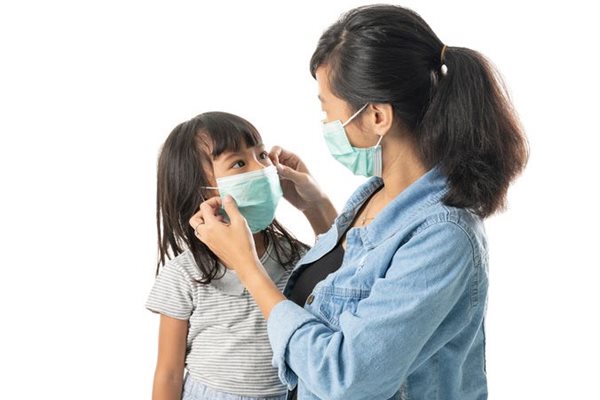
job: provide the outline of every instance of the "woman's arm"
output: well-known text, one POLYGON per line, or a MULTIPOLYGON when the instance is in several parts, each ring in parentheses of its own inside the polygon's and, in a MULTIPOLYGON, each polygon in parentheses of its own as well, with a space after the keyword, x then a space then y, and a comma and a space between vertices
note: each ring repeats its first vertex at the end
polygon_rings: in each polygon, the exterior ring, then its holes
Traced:
POLYGON ((284 297, 269 279, 258 259, 250 230, 231 197, 225 197, 223 205, 230 218, 230 224, 221 223, 216 217, 220 202, 218 197, 202 203, 201 210, 189 223, 193 226, 204 220, 198 228, 198 236, 229 268, 234 268, 243 284, 253 296, 266 318, 269 337, 281 381, 291 389, 301 378, 319 398, 337 399, 390 398, 409 373, 411 367, 424 361, 424 357, 449 340, 464 327, 480 299, 473 297, 474 293, 485 294, 482 288, 467 290, 467 283, 480 267, 475 263, 473 245, 465 230, 452 222, 436 223, 422 230, 396 251, 386 276, 375 280, 368 297, 360 301, 355 312, 343 312, 339 317, 339 329, 334 329, 318 317, 284 297), (434 333, 451 311, 456 314, 454 321, 433 339, 434 333), (453 310, 459 298, 466 299, 467 306, 453 310))
POLYGON ((483 279, 480 287, 473 286, 473 276, 482 275, 474 260, 473 245, 461 227, 449 222, 432 225, 414 236, 396 252, 385 276, 375 280, 368 296, 359 302, 355 310, 346 310, 337 316, 338 325, 335 330, 317 316, 289 300, 283 301, 272 308, 267 324, 268 333, 280 379, 289 387, 294 387, 300 378, 314 395, 320 398, 351 400, 368 398, 387 399, 395 393, 415 365, 421 364, 463 330, 472 318, 478 318, 475 311, 483 308, 485 294, 483 279))
POLYGON ((326 232, 329 230, 338 214, 337 211, 329 199, 326 197, 319 201, 315 202, 314 206, 303 211, 304 214, 313 228, 315 235, 318 235, 326 232))
POLYGON ((292 205, 304 213, 311 225, 316 235, 326 232, 331 226, 337 216, 337 211, 327 196, 320 188, 314 179, 311 175, 303 161, 295 154, 283 149, 278 146, 274 146, 269 155, 272 161, 277 167, 280 178, 284 196, 292 205))
POLYGON ((281 292, 272 280, 262 265, 257 259, 250 266, 240 270, 241 276, 238 274, 239 279, 245 286, 250 294, 254 299, 266 320, 268 319, 271 311, 279 302, 287 299, 281 292))
POLYGON ((202 203, 198 212, 189 221, 190 225, 195 228, 195 233, 200 240, 208 246, 225 266, 236 271, 240 280, 244 284, 267 320, 272 308, 278 303, 286 299, 271 279, 258 258, 253 237, 246 221, 239 211, 233 198, 227 195, 222 203, 225 211, 229 217, 229 223, 224 223, 218 212, 221 206, 221 201, 220 197, 214 197, 202 203))
POLYGON ((158 358, 154 378, 152 400, 177 400, 181 399, 186 348, 186 344, 188 329, 188 321, 173 318, 161 314, 160 320, 158 358))

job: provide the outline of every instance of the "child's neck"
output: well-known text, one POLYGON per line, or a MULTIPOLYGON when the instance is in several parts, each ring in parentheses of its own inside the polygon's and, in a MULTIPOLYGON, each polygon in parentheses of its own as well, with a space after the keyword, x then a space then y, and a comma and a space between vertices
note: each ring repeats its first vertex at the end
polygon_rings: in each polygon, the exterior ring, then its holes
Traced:
POLYGON ((263 231, 253 234, 253 236, 255 244, 258 257, 261 258, 264 254, 266 250, 265 235, 263 231))

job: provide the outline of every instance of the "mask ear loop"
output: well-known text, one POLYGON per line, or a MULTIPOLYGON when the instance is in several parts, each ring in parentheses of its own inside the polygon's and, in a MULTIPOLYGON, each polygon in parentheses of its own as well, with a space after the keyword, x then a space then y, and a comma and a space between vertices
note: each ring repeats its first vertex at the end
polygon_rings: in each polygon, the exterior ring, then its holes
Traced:
POLYGON ((368 103, 367 103, 364 105, 356 112, 343 124, 342 123, 342 127, 344 127, 348 124, 358 115, 370 104, 368 103))
POLYGON ((382 140, 383 136, 384 135, 379 135, 379 139, 375 146, 373 147, 375 147, 379 146, 382 140))
MULTIPOLYGON (((218 190, 218 187, 206 186, 200 186, 201 189, 211 189, 218 190)), ((206 199, 201 193, 202 202, 205 202, 206 200, 206 199)))

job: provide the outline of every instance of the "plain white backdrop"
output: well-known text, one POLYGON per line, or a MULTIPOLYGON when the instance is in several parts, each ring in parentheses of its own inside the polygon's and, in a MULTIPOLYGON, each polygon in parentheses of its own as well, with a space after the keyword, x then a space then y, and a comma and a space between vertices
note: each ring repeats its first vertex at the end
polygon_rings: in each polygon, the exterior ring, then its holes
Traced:
MULTIPOLYGON (((2 267, 0 281, 0 399, 148 399, 156 357, 158 317, 143 308, 153 281, 156 259, 155 194, 156 161, 160 146, 174 125, 204 111, 221 110, 239 114, 256 125, 268 146, 278 144, 298 152, 339 209, 360 181, 330 157, 319 133, 321 115, 316 86, 307 65, 320 34, 343 12, 366 1, 293 2, 9 1, 0 3, 0 213, 2 267)), ((463 1, 403 1, 404 5, 417 10, 447 45, 475 48, 489 57, 503 74, 530 140, 531 156, 528 168, 509 193, 510 206, 506 213, 490 218, 486 224, 491 248, 490 285, 487 330, 490 399, 597 399, 599 316, 598 258, 597 163, 600 64, 598 16, 587 2, 463 1)), ((313 243, 309 224, 288 204, 281 205, 277 217, 301 239, 313 243)))

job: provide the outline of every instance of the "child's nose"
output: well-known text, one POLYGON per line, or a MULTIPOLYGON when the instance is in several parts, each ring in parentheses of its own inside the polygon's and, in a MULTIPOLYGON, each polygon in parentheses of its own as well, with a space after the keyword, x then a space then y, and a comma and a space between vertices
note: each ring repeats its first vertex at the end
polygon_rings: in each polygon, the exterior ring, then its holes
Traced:
POLYGON ((253 157, 250 165, 249 172, 252 171, 254 171, 266 168, 267 166, 255 157, 253 157))

